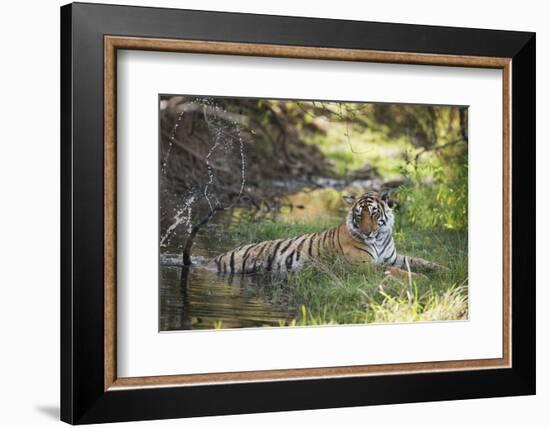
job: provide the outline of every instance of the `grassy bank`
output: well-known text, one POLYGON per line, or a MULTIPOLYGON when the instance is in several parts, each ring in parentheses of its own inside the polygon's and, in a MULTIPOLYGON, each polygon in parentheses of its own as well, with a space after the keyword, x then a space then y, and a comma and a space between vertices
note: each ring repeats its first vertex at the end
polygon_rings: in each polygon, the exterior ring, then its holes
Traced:
MULTIPOLYGON (((324 259, 311 264, 280 283, 278 292, 270 295, 269 300, 276 304, 289 304, 296 308, 296 318, 280 325, 311 325, 450 320, 466 319, 468 310, 467 291, 467 236, 465 232, 450 230, 420 230, 402 227, 393 233, 397 248, 400 253, 431 260, 447 267, 448 271, 435 272, 424 277, 396 278, 385 275, 384 268, 367 263, 353 264, 341 258, 324 259)), ((242 242, 259 242, 263 240, 291 237, 324 229, 339 224, 339 219, 327 219, 320 223, 292 222, 265 222, 248 224, 236 228, 233 234, 235 240, 242 242)))

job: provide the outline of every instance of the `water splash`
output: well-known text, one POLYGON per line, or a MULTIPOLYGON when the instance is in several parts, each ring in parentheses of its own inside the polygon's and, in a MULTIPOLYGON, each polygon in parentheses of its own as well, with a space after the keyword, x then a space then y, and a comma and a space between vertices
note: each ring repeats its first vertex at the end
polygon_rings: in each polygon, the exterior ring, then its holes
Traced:
MULTIPOLYGON (((170 243, 170 239, 178 226, 184 224, 189 234, 193 228, 192 219, 194 205, 200 202, 201 197, 205 198, 211 213, 215 210, 226 210, 232 208, 241 198, 244 193, 246 182, 246 160, 244 146, 244 141, 241 130, 241 125, 224 109, 208 97, 198 97, 188 102, 202 105, 202 114, 207 127, 210 138, 213 142, 205 157, 205 161, 208 177, 203 189, 197 188, 189 190, 184 197, 171 225, 167 228, 160 240, 160 246, 165 247, 170 243), (240 185, 238 194, 228 205, 224 207, 215 193, 211 191, 216 179, 212 162, 212 158, 217 152, 228 153, 233 149, 236 140, 238 146, 240 161, 240 185)), ((163 159, 162 166, 163 175, 166 175, 166 169, 180 122, 187 110, 183 109, 178 115, 170 136, 168 148, 163 159)))
POLYGON ((208 117, 207 106, 218 113, 228 113, 218 105, 214 103, 211 99, 202 99, 203 105, 203 116, 209 131, 213 133, 214 137, 214 143, 205 158, 207 167, 207 171, 209 178, 205 186, 203 193, 211 211, 214 209, 210 199, 212 196, 216 201, 216 207, 222 206, 215 194, 210 195, 209 188, 213 183, 215 178, 212 166, 210 162, 210 158, 219 147, 223 147, 227 150, 227 141, 233 138, 230 134, 224 132, 224 127, 221 121, 228 121, 236 132, 239 147, 239 151, 241 163, 241 179, 240 188, 238 194, 230 205, 224 209, 232 207, 238 202, 243 195, 246 181, 245 175, 246 173, 246 162, 244 150, 244 141, 242 137, 241 128, 240 124, 228 117, 224 119, 218 119, 216 124, 208 117))
MULTIPOLYGON (((185 266, 182 260, 181 254, 165 253, 160 255, 160 265, 162 266, 181 267, 185 266)), ((198 255, 191 257, 193 267, 201 267, 205 268, 207 263, 209 259, 206 257, 198 255)))
POLYGON ((239 128, 238 136, 239 140, 239 149, 241 160, 241 184, 238 197, 237 199, 240 199, 244 191, 245 181, 246 183, 245 174, 246 162, 245 158, 244 149, 244 142, 239 128))
MULTIPOLYGON (((219 145, 221 140, 220 137, 220 129, 216 127, 215 134, 215 142, 213 146, 209 150, 205 158, 209 179, 204 188, 204 192, 203 193, 211 211, 214 209, 211 202, 208 194, 208 190, 209 186, 213 184, 214 176, 212 166, 210 162, 210 158, 216 149, 219 145)), ((209 130, 210 131, 211 127, 211 123, 206 112, 206 103, 203 107, 203 116, 209 130)), ((216 198, 218 206, 220 201, 216 198)))
POLYGON ((170 236, 173 232, 180 224, 184 223, 187 227, 188 232, 190 232, 192 225, 191 221, 192 215, 192 205, 195 200, 195 196, 191 195, 184 203, 183 207, 179 209, 174 217, 174 221, 167 229, 165 233, 161 238, 160 242, 160 246, 164 247, 168 245, 170 236))
POLYGON ((174 144, 175 138, 177 134, 177 130, 185 112, 185 110, 182 110, 178 115, 178 116, 174 125, 170 136, 169 141, 168 147, 162 163, 162 170, 164 175, 166 175, 166 168, 169 156, 170 156, 171 151, 174 144))

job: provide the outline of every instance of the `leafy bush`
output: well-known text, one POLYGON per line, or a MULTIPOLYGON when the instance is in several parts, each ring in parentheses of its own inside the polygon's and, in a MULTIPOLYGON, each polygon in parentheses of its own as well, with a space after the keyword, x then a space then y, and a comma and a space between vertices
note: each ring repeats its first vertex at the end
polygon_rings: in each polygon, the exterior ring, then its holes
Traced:
POLYGON ((400 224, 406 223, 420 229, 440 229, 463 230, 467 229, 468 221, 468 173, 467 158, 462 162, 457 162, 454 169, 445 168, 444 164, 435 157, 423 163, 408 162, 402 168, 402 173, 407 179, 407 183, 399 188, 396 197, 400 204, 400 211, 399 216, 400 224))

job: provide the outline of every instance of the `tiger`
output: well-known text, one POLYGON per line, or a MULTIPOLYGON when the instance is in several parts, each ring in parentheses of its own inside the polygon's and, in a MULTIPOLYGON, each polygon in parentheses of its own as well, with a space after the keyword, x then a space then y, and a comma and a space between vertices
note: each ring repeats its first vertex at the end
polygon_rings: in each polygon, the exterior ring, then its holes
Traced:
POLYGON ((314 233, 305 234, 287 239, 278 239, 243 245, 218 255, 209 261, 207 266, 221 274, 253 274, 262 272, 285 276, 291 272, 299 272, 306 264, 327 256, 342 256, 350 262, 367 262, 389 267, 388 274, 392 274, 419 271, 431 271, 442 266, 423 259, 398 254, 393 239, 394 215, 389 203, 387 192, 368 191, 360 196, 348 195, 343 196, 344 202, 350 206, 344 222, 334 228, 314 233))

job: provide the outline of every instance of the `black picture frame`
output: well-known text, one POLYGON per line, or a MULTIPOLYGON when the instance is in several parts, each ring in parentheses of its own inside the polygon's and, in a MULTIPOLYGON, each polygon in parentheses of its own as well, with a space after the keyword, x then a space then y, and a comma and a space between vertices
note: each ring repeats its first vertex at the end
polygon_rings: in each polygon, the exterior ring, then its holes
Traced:
POLYGON ((77 424, 338 407, 535 394, 535 37, 535 33, 259 15, 76 3, 61 7, 61 420, 77 424), (103 149, 104 125, 104 35, 109 35, 358 49, 436 54, 503 57, 512 58, 512 207, 522 207, 512 211, 512 368, 443 372, 245 383, 104 391, 104 244, 104 153, 103 149))

